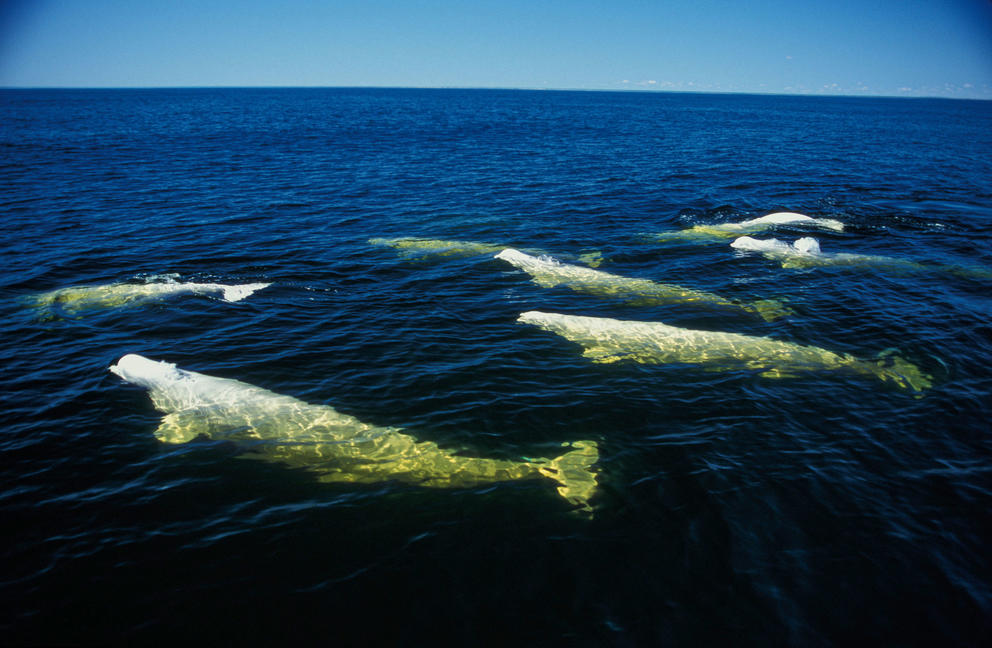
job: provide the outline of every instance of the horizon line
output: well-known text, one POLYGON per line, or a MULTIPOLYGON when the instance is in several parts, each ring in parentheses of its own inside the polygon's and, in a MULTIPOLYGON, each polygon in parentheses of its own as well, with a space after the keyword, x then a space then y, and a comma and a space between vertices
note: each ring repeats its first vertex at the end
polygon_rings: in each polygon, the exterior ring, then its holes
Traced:
POLYGON ((856 94, 817 92, 773 92, 765 91, 660 89, 639 87, 613 88, 586 88, 507 86, 405 86, 383 85, 262 85, 218 84, 214 85, 152 85, 118 86, 114 85, 98 86, 72 85, 0 85, 0 90, 197 90, 220 89, 356 89, 379 90, 467 90, 500 91, 597 92, 655 94, 700 94, 800 97, 868 98, 890 99, 939 99, 973 101, 992 101, 992 97, 986 98, 966 96, 886 94, 856 94))

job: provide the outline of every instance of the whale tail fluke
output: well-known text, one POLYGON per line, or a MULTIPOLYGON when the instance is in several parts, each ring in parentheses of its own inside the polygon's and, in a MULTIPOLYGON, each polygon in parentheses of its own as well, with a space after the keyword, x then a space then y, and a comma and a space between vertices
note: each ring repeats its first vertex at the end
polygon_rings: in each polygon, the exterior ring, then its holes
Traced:
POLYGON ((889 350, 881 353, 873 363, 877 374, 881 380, 893 382, 899 386, 920 393, 931 387, 933 378, 918 367, 896 354, 894 350, 889 350))
POLYGON ((597 473, 592 467, 599 459, 598 445, 592 440, 570 442, 562 445, 572 449, 537 468, 541 474, 554 480, 559 484, 557 488, 558 493, 575 507, 576 513, 592 516, 593 510, 590 501, 598 486, 597 473))
POLYGON ((272 283, 251 283, 253 284, 232 285, 223 287, 223 300, 230 302, 234 302, 239 301, 251 295, 255 292, 267 287, 272 283))

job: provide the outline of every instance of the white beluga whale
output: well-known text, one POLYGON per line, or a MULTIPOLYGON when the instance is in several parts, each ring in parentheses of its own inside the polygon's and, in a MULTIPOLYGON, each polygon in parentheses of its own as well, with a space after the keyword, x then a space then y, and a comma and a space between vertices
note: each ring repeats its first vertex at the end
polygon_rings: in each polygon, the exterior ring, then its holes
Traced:
POLYGON ((582 346, 584 356, 602 364, 626 360, 649 364, 677 363, 697 365, 717 371, 756 370, 763 376, 773 378, 791 377, 803 372, 834 371, 870 376, 919 393, 931 385, 931 378, 914 365, 893 354, 883 354, 874 360, 862 360, 850 354, 768 338, 726 332, 685 329, 658 322, 646 322, 529 311, 520 315, 518 321, 559 335, 582 346))
POLYGON ((659 240, 707 240, 737 237, 743 234, 758 233, 770 230, 783 225, 822 229, 836 231, 843 231, 844 226, 843 222, 833 219, 823 218, 815 218, 802 214, 791 212, 777 212, 760 217, 735 223, 725 223, 709 225, 697 225, 685 230, 662 232, 652 236, 659 240))
POLYGON ((615 299, 636 305, 684 304, 712 308, 741 311, 760 316, 768 322, 790 314, 790 310, 778 301, 770 300, 760 300, 752 302, 739 302, 711 293, 673 284, 660 283, 641 278, 632 278, 615 275, 591 268, 562 263, 549 257, 535 257, 508 247, 495 256, 528 273, 536 284, 543 287, 563 286, 579 293, 615 299))
POLYGON ((71 316, 77 316, 88 310, 110 308, 128 307, 182 295, 192 294, 214 296, 230 302, 239 301, 272 284, 258 283, 232 285, 209 283, 186 283, 172 282, 126 283, 86 286, 77 286, 62 288, 44 293, 33 298, 33 306, 71 316))
POLYGON ((186 443, 200 436, 246 442, 253 453, 244 455, 304 468, 316 474, 319 481, 361 483, 395 481, 437 488, 463 488, 514 480, 547 478, 554 482, 558 493, 582 514, 593 512, 589 500, 597 490, 597 474, 593 467, 600 455, 595 441, 587 440, 562 444, 566 448, 559 457, 513 460, 473 457, 445 450, 432 441, 421 441, 397 428, 373 426, 325 405, 315 405, 239 381, 183 370, 169 363, 129 354, 110 367, 110 371, 131 383, 147 388, 154 407, 165 414, 154 436, 166 444, 186 443))
MULTIPOLYGON (((368 241, 372 245, 392 247, 408 258, 454 257, 493 256, 508 246, 470 241, 435 239, 412 237, 402 237, 400 238, 373 238, 368 241)), ((591 266, 596 267, 602 263, 602 256, 600 252, 594 251, 580 254, 577 258, 591 266)), ((540 254, 537 250, 533 252, 540 254)))
POLYGON ((763 240, 745 236, 736 239, 730 245, 737 250, 758 252, 767 258, 779 262, 783 268, 808 268, 821 266, 884 267, 895 270, 908 271, 926 271, 927 267, 916 262, 884 256, 843 253, 822 253, 818 240, 811 237, 803 237, 791 244, 774 238, 763 240))

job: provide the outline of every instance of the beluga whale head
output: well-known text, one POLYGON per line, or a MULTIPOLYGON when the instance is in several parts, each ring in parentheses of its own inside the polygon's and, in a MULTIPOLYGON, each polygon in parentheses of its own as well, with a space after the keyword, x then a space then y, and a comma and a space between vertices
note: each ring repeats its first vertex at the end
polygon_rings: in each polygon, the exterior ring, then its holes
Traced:
POLYGON ((147 389, 155 406, 159 409, 170 413, 198 408, 222 406, 231 401, 232 390, 228 387, 237 381, 228 381, 181 369, 172 363, 153 360, 134 354, 128 354, 119 359, 117 364, 110 366, 109 370, 127 382, 147 389))
POLYGON ((177 368, 175 364, 159 361, 155 361, 136 354, 128 354, 119 359, 118 363, 110 367, 110 371, 128 382, 150 389, 160 388, 183 378, 183 371, 177 368))

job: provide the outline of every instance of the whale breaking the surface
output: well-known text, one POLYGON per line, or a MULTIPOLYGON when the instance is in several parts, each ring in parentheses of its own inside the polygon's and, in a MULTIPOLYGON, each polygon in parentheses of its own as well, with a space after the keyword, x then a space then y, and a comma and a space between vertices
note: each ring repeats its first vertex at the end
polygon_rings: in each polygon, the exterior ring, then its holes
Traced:
POLYGON ((757 370, 761 376, 776 378, 791 377, 803 372, 822 371, 837 371, 869 376, 919 393, 931 386, 931 377, 909 362, 893 354, 882 354, 875 360, 862 360, 850 354, 763 337, 726 332, 685 329, 658 322, 631 321, 533 311, 519 315, 518 321, 559 335, 582 346, 584 356, 601 363, 629 360, 649 364, 675 363, 699 365, 717 371, 757 370))
POLYGON ((233 285, 205 283, 156 282, 154 283, 123 283, 88 286, 76 286, 58 289, 44 293, 33 298, 33 303, 37 308, 58 311, 71 316, 76 316, 87 310, 126 307, 186 294, 195 294, 221 297, 225 301, 234 302, 239 301, 272 284, 258 283, 233 285))
POLYGON ((736 239, 730 244, 734 249, 759 252, 768 259, 779 262, 783 268, 806 268, 828 266, 841 266, 864 267, 876 266, 905 271, 925 271, 928 267, 915 262, 886 256, 843 253, 822 253, 818 240, 811 237, 803 237, 791 244, 774 238, 762 240, 744 236, 736 239))
POLYGON ((569 449, 559 456, 515 461, 464 456, 441 448, 432 441, 420 441, 397 428, 373 426, 325 405, 314 405, 243 382, 183 370, 172 364, 129 353, 108 369, 123 380, 147 388, 154 407, 165 414, 154 435, 162 442, 171 444, 184 443, 202 436, 250 443, 251 456, 309 470, 324 482, 369 483, 395 481, 436 488, 464 488, 515 480, 549 478, 556 484, 557 492, 581 514, 593 512, 589 500, 597 490, 597 474, 593 467, 599 456, 598 445, 591 439, 562 444, 569 449))
POLYGON ((760 300, 744 303, 728 299, 715 294, 672 284, 659 283, 647 279, 623 277, 587 267, 567 264, 545 257, 535 257, 508 247, 495 256, 528 273, 536 284, 542 287, 564 286, 578 293, 616 299, 635 305, 646 305, 683 304, 742 311, 762 317, 765 321, 771 321, 790 314, 790 310, 776 300, 760 300))
POLYGON ((653 238, 663 241, 676 240, 700 241, 731 238, 750 233, 760 233, 774 228, 780 225, 792 225, 837 231, 844 231, 844 224, 839 220, 823 218, 815 218, 802 214, 790 212, 777 212, 756 218, 735 223, 725 223, 710 225, 697 225, 687 229, 653 234, 653 238))
POLYGON ((981 267, 964 267, 952 265, 930 265, 887 256, 846 253, 830 253, 822 252, 818 241, 811 237, 803 237, 791 244, 774 238, 763 240, 745 236, 732 241, 731 247, 743 251, 752 251, 760 253, 767 258, 779 262, 784 269, 823 267, 876 268, 895 274, 902 273, 941 272, 972 280, 987 281, 992 279, 992 270, 981 267))

